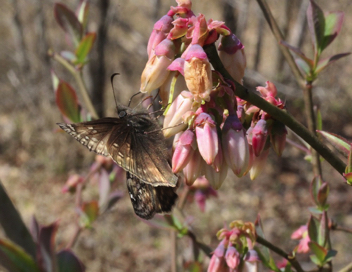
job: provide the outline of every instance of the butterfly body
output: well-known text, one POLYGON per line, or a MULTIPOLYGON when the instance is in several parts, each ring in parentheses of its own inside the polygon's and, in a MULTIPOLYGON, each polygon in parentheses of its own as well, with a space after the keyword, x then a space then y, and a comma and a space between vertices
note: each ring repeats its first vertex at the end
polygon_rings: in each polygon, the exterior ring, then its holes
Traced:
POLYGON ((166 146, 164 137, 157 122, 149 116, 148 112, 142 112, 134 113, 132 109, 125 107, 119 107, 118 112, 118 118, 108 117, 86 122, 71 124, 57 123, 62 129, 90 150, 105 156, 109 156, 122 168, 143 182, 155 186, 166 186, 175 187, 179 178, 174 174, 168 161, 168 151, 166 146))

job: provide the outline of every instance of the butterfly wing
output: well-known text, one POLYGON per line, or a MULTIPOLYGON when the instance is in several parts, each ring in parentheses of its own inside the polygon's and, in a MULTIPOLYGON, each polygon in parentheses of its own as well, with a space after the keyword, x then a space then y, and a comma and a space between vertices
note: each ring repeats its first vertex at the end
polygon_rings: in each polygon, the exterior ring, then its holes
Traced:
POLYGON ((137 165, 137 167, 134 174, 145 182, 150 184, 154 186, 171 186, 173 187, 177 184, 178 178, 172 171, 172 169, 169 163, 169 156, 164 137, 160 130, 154 132, 141 135, 140 134, 137 138, 134 134, 130 136, 136 138, 132 140, 132 143, 136 143, 136 146, 132 149, 132 153, 137 165))
POLYGON ((127 186, 130 196, 131 201, 135 212, 138 216, 144 219, 150 219, 157 213, 165 213, 170 212, 177 198, 177 195, 172 187, 167 187, 163 186, 155 187, 143 182, 135 176, 128 172, 127 173, 127 186))
POLYGON ((154 186, 168 186, 175 187, 179 177, 174 175, 168 161, 168 154, 164 138, 157 123, 150 118, 148 114, 139 115, 139 116, 129 113, 121 118, 113 118, 109 117, 87 122, 72 124, 58 124, 61 128, 90 150, 102 155, 111 157, 120 167, 136 176, 140 180, 154 186))
POLYGON ((115 118, 111 118, 102 118, 97 120, 73 124, 58 123, 61 129, 62 129, 91 151, 93 151, 101 155, 106 156, 110 156, 107 144, 110 138, 113 129, 119 132, 119 136, 118 134, 116 138, 121 140, 115 144, 121 154, 126 154, 131 151, 129 150, 130 142, 130 129, 126 125, 123 119, 115 118))

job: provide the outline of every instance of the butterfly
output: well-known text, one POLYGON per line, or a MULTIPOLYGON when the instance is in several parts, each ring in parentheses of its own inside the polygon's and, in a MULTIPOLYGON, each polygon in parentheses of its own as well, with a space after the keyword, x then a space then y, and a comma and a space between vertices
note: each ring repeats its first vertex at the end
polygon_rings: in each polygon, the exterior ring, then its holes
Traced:
POLYGON ((140 217, 144 219, 150 219, 157 213, 166 213, 170 212, 178 196, 174 191, 174 187, 169 187, 161 186, 155 187, 149 184, 140 181, 137 177, 133 176, 130 172, 127 172, 127 187, 129 192, 132 205, 136 214, 140 217))
MULTIPOLYGON (((158 206, 164 207, 160 200, 165 201, 160 195, 168 195, 174 197, 168 187, 173 191, 172 187, 176 186, 178 178, 173 172, 168 160, 169 156, 164 136, 156 120, 150 117, 149 113, 145 111, 137 112, 128 107, 118 106, 118 117, 108 117, 86 122, 72 124, 58 123, 61 129, 62 129, 90 150, 104 156, 110 157, 121 167, 130 174, 130 183, 127 183, 130 194, 138 198, 138 193, 133 186, 138 185, 146 195, 140 199, 152 199, 147 194, 154 197, 152 206, 155 212, 167 212, 158 206), (162 193, 166 191, 169 193, 162 193)), ((134 209, 137 205, 144 206, 143 200, 135 202, 131 198, 134 209)))

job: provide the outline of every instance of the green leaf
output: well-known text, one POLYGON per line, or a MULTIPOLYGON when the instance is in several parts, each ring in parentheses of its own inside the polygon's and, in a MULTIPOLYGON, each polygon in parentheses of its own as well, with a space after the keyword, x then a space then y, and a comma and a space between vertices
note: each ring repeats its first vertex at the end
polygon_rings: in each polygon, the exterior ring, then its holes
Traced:
POLYGON ((60 81, 55 72, 53 71, 55 70, 51 70, 51 75, 53 87, 54 91, 56 91, 58 87, 60 81))
POLYGON ((311 216, 308 222, 308 234, 311 241, 318 242, 319 237, 319 231, 320 223, 315 217, 311 216))
POLYGON ((83 33, 83 29, 81 24, 78 20, 75 14, 68 8, 64 4, 58 3, 56 3, 54 7, 54 15, 56 20, 61 27, 65 32, 71 39, 75 47, 78 45, 82 37, 83 33))
POLYGON ((56 90, 56 103, 61 113, 70 120, 75 123, 79 122, 81 121, 80 112, 80 105, 79 107, 77 96, 75 91, 67 82, 61 81, 58 86, 56 90))
POLYGON ((31 235, 23 221, 19 213, 12 202, 3 185, 0 180, 0 221, 2 233, 6 235, 8 239, 22 248, 34 259, 36 255, 36 246, 31 235))
POLYGON ((335 250, 329 250, 325 257, 324 263, 326 263, 332 260, 332 258, 336 256, 337 255, 337 251, 335 250))
POLYGON ((324 40, 325 26, 325 19, 324 14, 320 7, 312 0, 310 0, 310 3, 308 7, 307 14, 307 19, 309 30, 311 34, 312 39, 315 51, 316 54, 320 55, 322 48, 324 40))
POLYGON ((73 52, 69 51, 61 51, 60 54, 62 57, 72 63, 74 63, 76 60, 76 56, 73 52))
POLYGON ((311 68, 304 60, 296 58, 295 61, 297 65, 304 75, 306 79, 310 76, 311 72, 311 68))
POLYGON ((38 272, 40 271, 37 265, 33 259, 20 247, 8 240, 0 239, 0 262, 2 266, 8 269, 8 271, 15 272, 38 272))
POLYGON ((317 134, 318 133, 324 137, 330 143, 337 149, 341 152, 346 155, 346 158, 349 155, 350 151, 351 143, 344 138, 336 134, 323 131, 319 130, 317 130, 317 134))
MULTIPOLYGON (((265 266, 269 268, 274 271, 280 271, 277 267, 270 253, 270 250, 266 247, 258 244, 255 246, 255 250, 257 251, 259 257, 265 266)), ((258 215, 256 220, 255 223, 255 228, 257 236, 259 236, 263 238, 265 238, 260 216, 258 215)))
POLYGON ((92 202, 87 202, 83 204, 82 209, 84 216, 85 226, 88 227, 93 223, 98 216, 99 214, 99 206, 97 201, 90 201, 92 202))
MULTIPOLYGON (((292 46, 284 41, 280 41, 280 44, 284 45, 286 47, 296 54, 303 63, 305 63, 305 67, 311 68, 307 70, 309 71, 313 68, 314 63, 312 59, 308 58, 299 48, 292 46)), ((297 60, 296 61, 297 63, 297 60)))
POLYGON ((75 54, 77 58, 75 62, 77 64, 84 64, 86 61, 87 56, 91 49, 94 43, 96 37, 96 33, 88 33, 81 41, 76 49, 75 54))
POLYGON ((57 255, 58 271, 61 272, 83 272, 85 271, 85 267, 82 263, 71 250, 67 249, 60 251, 57 255))
POLYGON ((89 4, 87 0, 82 0, 84 1, 81 1, 77 10, 76 11, 76 16, 81 24, 83 28, 83 32, 86 28, 87 22, 88 20, 89 4))
POLYGON ((336 38, 339 33, 341 29, 344 17, 344 13, 342 12, 330 12, 325 18, 325 19, 324 39, 321 45, 322 50, 323 50, 336 38))
POLYGON ((347 56, 351 54, 350 52, 346 53, 343 53, 332 56, 328 58, 323 59, 319 61, 315 71, 316 74, 320 73, 322 71, 331 64, 338 60, 339 59, 347 56))
POLYGON ((314 254, 318 261, 317 265, 322 266, 324 265, 324 261, 327 254, 327 250, 323 247, 317 244, 316 242, 310 241, 308 244, 308 245, 310 249, 314 254))
POLYGON ((266 256, 266 253, 263 252, 263 250, 269 250, 265 247, 257 244, 258 245, 254 246, 254 249, 258 254, 259 259, 262 261, 263 265, 271 270, 276 272, 280 272, 280 269, 276 266, 275 262, 271 256, 266 256))
POLYGON ((319 205, 318 196, 319 190, 322 185, 322 181, 320 176, 318 176, 314 178, 313 179, 310 186, 310 191, 312 198, 314 202, 317 206, 319 205))

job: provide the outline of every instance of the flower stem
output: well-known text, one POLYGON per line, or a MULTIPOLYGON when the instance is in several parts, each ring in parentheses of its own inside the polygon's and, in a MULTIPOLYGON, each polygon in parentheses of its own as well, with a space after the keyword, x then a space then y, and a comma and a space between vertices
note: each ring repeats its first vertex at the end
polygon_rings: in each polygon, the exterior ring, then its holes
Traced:
POLYGON ((256 242, 268 248, 274 252, 281 256, 291 263, 292 266, 299 272, 304 272, 304 271, 294 256, 288 254, 281 249, 272 244, 263 238, 259 236, 257 236, 256 242))
POLYGON ((284 124, 292 130, 309 144, 313 148, 342 175, 344 172, 346 165, 341 159, 331 152, 331 151, 328 147, 321 143, 319 139, 305 127, 294 118, 285 111, 280 109, 264 100, 256 94, 247 90, 246 88, 237 82, 232 78, 224 67, 218 55, 215 45, 211 44, 204 47, 206 53, 209 59, 215 70, 219 72, 226 78, 232 80, 235 84, 235 95, 242 99, 247 101, 256 106, 260 108, 272 116, 277 120, 284 124))

